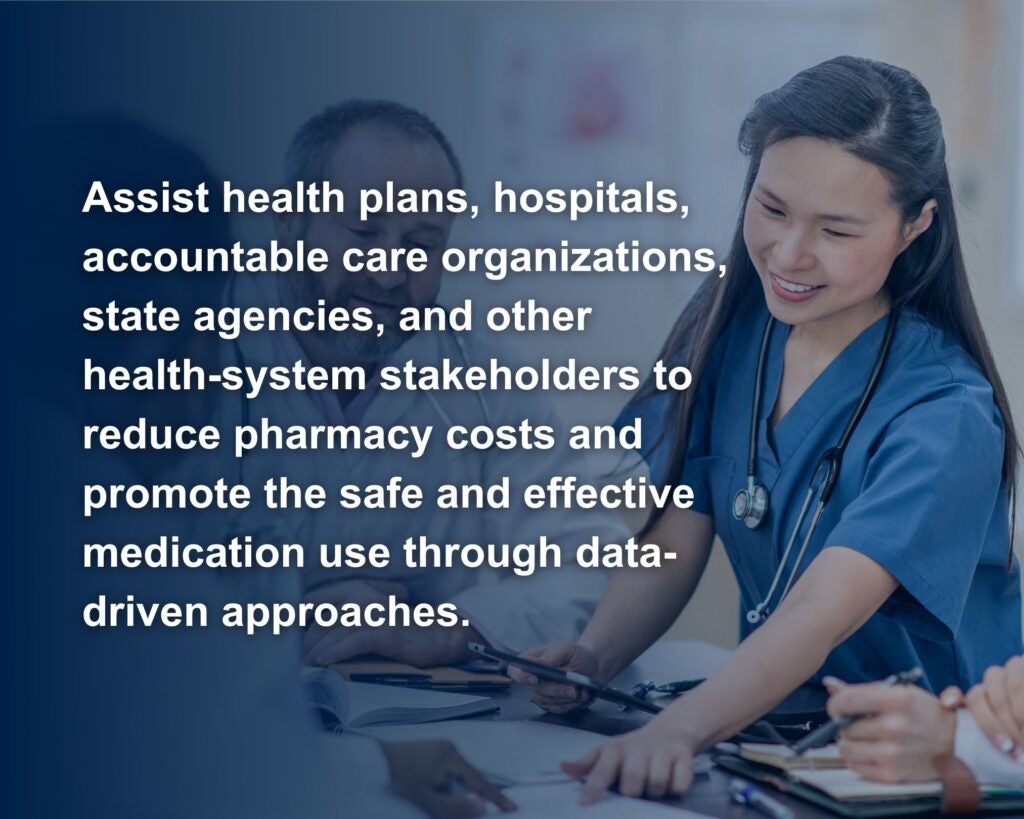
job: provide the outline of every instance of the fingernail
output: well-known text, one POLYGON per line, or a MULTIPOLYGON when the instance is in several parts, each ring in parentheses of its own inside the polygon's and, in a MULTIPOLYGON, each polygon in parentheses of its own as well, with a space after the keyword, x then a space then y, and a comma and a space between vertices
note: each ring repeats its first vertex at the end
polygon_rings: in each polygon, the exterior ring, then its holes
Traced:
POLYGON ((997 745, 1004 753, 1010 753, 1014 747, 1014 743, 1007 735, 999 734, 996 738, 997 745))
POLYGON ((827 686, 834 686, 838 687, 843 685, 842 681, 837 678, 833 676, 826 676, 822 678, 823 684, 827 686))
POLYGON ((943 694, 940 699, 943 706, 950 708, 956 705, 958 701, 958 698, 955 693, 951 693, 943 694))

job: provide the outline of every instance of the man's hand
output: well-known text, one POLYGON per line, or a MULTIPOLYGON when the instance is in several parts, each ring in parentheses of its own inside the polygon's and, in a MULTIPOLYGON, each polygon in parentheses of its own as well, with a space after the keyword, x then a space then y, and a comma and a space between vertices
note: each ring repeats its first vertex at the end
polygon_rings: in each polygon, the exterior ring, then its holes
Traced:
POLYGON ((418 807, 434 819, 458 819, 485 815, 487 809, 486 802, 491 802, 504 812, 515 811, 516 806, 462 757, 450 742, 440 740, 400 743, 382 743, 382 749, 387 760, 395 793, 418 807), (459 787, 469 793, 457 793, 459 787))
MULTIPOLYGON (((373 603, 388 604, 388 598, 392 596, 401 601, 407 601, 409 597, 407 587, 398 582, 385 580, 353 580, 332 581, 317 587, 306 594, 301 602, 316 604, 327 603, 338 605, 353 603, 363 606, 373 603)), ((306 663, 310 662, 310 650, 332 630, 313 624, 309 627, 304 635, 303 652, 306 663)))
MULTIPOLYGON (((354 628, 338 626, 327 628, 314 625, 307 629, 303 643, 303 663, 324 666, 368 654, 420 667, 462 662, 471 659, 467 646, 468 642, 482 642, 482 637, 474 628, 466 626, 444 627, 439 626, 379 627, 354 628)), ((389 596, 405 602, 409 599, 408 589, 400 582, 381 580, 343 580, 322 585, 311 591, 303 598, 303 602, 341 604, 354 603, 364 606, 371 603, 387 604, 389 596)))
POLYGON ((861 718, 841 730, 838 748, 846 765, 869 779, 888 783, 936 779, 940 776, 932 764, 935 757, 953 753, 957 718, 947 703, 949 698, 944 694, 941 700, 917 686, 846 685, 835 679, 825 679, 831 695, 827 708, 831 718, 854 714, 861 718))
MULTIPOLYGON (((539 679, 528 670, 509 665, 507 673, 511 678, 525 687, 531 700, 542 709, 552 713, 566 713, 589 706, 593 698, 589 691, 575 686, 539 679)), ((590 649, 580 644, 562 640, 523 652, 521 657, 566 671, 574 671, 593 678, 597 677, 599 670, 599 661, 590 649)))

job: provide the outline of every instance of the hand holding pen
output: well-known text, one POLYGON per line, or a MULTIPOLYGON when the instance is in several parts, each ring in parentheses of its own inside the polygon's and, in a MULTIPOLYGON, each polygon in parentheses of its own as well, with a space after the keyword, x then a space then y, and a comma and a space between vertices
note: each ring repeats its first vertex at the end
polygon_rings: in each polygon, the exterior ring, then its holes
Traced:
POLYGON ((832 693, 828 705, 829 713, 844 724, 839 737, 838 748, 847 767, 872 780, 886 782, 915 781, 934 779, 937 775, 933 762, 934 758, 953 752, 957 716, 950 708, 928 691, 917 686, 896 683, 848 685, 827 679, 826 683, 832 693))
MULTIPOLYGON (((819 747, 832 741, 840 731, 855 722, 877 712, 870 709, 859 711, 845 711, 839 710, 832 697, 829 702, 829 712, 833 718, 793 745, 792 749, 798 756, 812 748, 819 747)), ((897 700, 902 698, 903 694, 891 695, 881 693, 895 686, 905 686, 914 683, 923 676, 923 672, 918 666, 910 670, 891 675, 878 683, 869 684, 870 688, 880 693, 880 698, 888 700, 897 700)), ((826 685, 830 687, 830 692, 843 689, 843 684, 834 678, 825 678, 826 685)))

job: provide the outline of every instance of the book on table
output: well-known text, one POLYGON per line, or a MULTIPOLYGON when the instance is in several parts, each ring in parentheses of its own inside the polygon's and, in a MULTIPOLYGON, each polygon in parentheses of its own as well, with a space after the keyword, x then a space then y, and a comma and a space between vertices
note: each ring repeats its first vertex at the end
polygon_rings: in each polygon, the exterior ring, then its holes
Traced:
POLYGON ((488 697, 386 685, 346 681, 341 675, 332 669, 307 667, 302 670, 301 678, 307 702, 319 715, 327 730, 338 732, 383 723, 419 723, 447 720, 482 714, 498 710, 498 705, 488 697))

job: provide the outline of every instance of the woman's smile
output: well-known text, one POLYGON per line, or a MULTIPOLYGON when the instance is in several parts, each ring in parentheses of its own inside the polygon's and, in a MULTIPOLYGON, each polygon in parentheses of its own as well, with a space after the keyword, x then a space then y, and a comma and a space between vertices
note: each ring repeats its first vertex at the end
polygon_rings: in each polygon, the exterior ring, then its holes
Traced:
POLYGON ((802 284, 785 279, 769 270, 769 275, 773 292, 779 297, 789 302, 800 302, 807 301, 822 289, 825 285, 816 285, 802 284))

